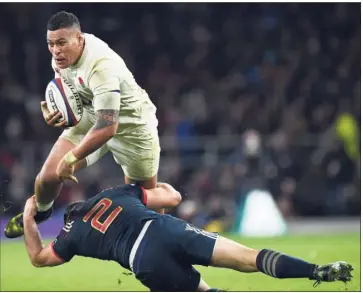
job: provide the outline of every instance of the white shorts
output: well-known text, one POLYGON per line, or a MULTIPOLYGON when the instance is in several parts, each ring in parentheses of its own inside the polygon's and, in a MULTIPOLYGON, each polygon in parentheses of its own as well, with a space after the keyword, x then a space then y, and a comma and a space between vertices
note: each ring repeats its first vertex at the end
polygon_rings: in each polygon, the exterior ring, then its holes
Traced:
MULTIPOLYGON (((143 181, 151 178, 157 174, 159 166, 160 156, 160 148, 159 139, 156 127, 150 127, 143 125, 131 125, 119 132, 103 146, 87 157, 87 167, 96 162, 109 151, 111 151, 115 160, 121 167, 125 175, 132 180, 143 181)), ((87 133, 93 126, 95 122, 95 117, 84 110, 82 118, 77 126, 64 130, 60 137, 69 141, 76 145, 80 143, 87 133)))

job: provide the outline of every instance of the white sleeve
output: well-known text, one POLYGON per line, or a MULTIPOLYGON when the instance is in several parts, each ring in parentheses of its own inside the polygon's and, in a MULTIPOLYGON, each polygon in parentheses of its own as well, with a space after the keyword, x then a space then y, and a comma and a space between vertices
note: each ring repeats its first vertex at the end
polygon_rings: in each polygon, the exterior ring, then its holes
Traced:
POLYGON ((105 61, 102 61, 98 64, 95 67, 92 71, 89 81, 89 87, 92 92, 94 97, 93 102, 94 110, 97 111, 101 109, 106 109, 119 110, 121 102, 120 87, 120 83, 119 72, 112 64, 109 60, 105 61))
POLYGON ((96 111, 105 109, 110 110, 120 110, 121 101, 120 98, 120 93, 112 92, 105 92, 94 97, 93 104, 95 113, 96 111))

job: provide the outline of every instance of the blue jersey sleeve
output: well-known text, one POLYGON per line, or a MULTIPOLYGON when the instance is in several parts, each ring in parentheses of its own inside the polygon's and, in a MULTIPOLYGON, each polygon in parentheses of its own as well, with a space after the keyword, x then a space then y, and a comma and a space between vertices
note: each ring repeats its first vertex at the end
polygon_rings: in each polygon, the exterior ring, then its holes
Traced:
POLYGON ((74 250, 72 246, 70 237, 69 236, 68 238, 69 234, 66 230, 65 231, 66 225, 62 230, 61 232, 51 245, 52 248, 54 253, 57 257, 61 259, 65 262, 69 262, 73 257, 75 254, 74 250))

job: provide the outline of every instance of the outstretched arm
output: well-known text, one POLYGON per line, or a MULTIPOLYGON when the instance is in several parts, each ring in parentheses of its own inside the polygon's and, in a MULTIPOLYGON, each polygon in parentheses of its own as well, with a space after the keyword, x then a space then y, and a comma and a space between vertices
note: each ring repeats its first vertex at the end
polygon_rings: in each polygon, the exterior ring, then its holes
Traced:
POLYGON ((151 209, 159 209, 176 207, 180 202, 182 198, 179 192, 173 188, 170 184, 164 183, 158 183, 156 188, 150 189, 144 189, 144 191, 146 195, 146 206, 151 209))
POLYGON ((75 164, 85 158, 92 153, 97 150, 101 147, 109 140, 114 136, 117 130, 118 124, 118 120, 119 110, 105 109, 101 109, 96 112, 97 119, 95 124, 89 131, 80 144, 68 152, 62 159, 58 165, 56 171, 57 175, 60 180, 70 179, 77 183, 78 183, 77 178, 73 175, 75 168, 75 164))
POLYGON ((44 247, 42 242, 38 228, 36 223, 34 219, 34 216, 37 210, 35 200, 35 195, 27 200, 24 211, 23 222, 24 220, 24 239, 26 248, 31 262, 33 266, 37 267, 52 266, 62 265, 64 261, 55 255, 53 252, 51 245, 44 247))
MULTIPOLYGON (((94 126, 90 130, 79 145, 72 150, 69 156, 70 158, 70 163, 73 164, 77 161, 81 160, 85 158, 92 153, 98 149, 114 136, 117 130, 118 124, 119 110, 107 109, 101 109, 96 112, 96 121, 94 126)), ((118 94, 117 94, 116 98, 120 99, 118 94)), ((113 96, 115 93, 111 93, 113 96)))
POLYGON ((118 126, 118 119, 121 102, 120 91, 120 81, 118 76, 113 73, 112 66, 109 62, 105 62, 98 65, 91 75, 89 82, 89 86, 94 96, 93 104, 96 115, 96 121, 94 126, 89 131, 79 145, 65 155, 57 168, 57 175, 61 180, 70 179, 77 182, 77 179, 73 176, 74 168, 74 164, 83 159, 101 147, 116 134, 118 126))
POLYGON ((102 60, 96 64, 88 80, 88 85, 94 97, 93 102, 94 111, 96 115, 96 121, 94 126, 90 130, 79 145, 68 155, 68 162, 74 164, 74 160, 78 161, 83 159, 98 149, 114 136, 117 130, 119 112, 121 104, 119 68, 115 68, 115 66, 111 60, 102 60))

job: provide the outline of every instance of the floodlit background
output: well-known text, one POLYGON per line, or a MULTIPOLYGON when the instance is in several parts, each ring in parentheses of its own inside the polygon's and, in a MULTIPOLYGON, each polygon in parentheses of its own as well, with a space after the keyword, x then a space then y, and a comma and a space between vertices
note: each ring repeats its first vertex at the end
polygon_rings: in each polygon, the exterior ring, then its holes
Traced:
MULTIPOLYGON (((60 132, 47 126, 42 117, 39 102, 44 99, 44 89, 53 76, 46 41, 46 24, 51 15, 60 10, 72 11, 79 17, 83 31, 92 33, 104 40, 122 57, 140 85, 146 90, 157 107, 162 154, 158 180, 170 183, 182 193, 183 201, 178 208, 169 212, 208 230, 232 233, 236 240, 261 248, 266 246, 282 250, 313 261, 328 262, 342 259, 355 262, 359 269, 360 169, 361 79, 360 68, 360 3, 313 4, 244 4, 147 3, 81 4, 34 3, 1 4, 0 8, 0 168, 2 215, 2 228, 9 217, 21 211, 27 197, 32 196, 34 179, 60 132), (283 237, 248 240, 247 236, 278 236, 283 237), (308 239, 294 234, 320 234, 308 239)), ((82 272, 88 260, 80 260, 66 269, 58 268, 50 271, 46 282, 25 282, 44 274, 30 267, 23 247, 18 241, 1 243, 1 290, 139 290, 144 288, 125 275, 119 284, 114 276, 107 273, 99 288, 82 279, 82 272), (10 262, 17 261, 21 266, 24 282, 13 282, 10 262), (68 278, 68 270, 74 272, 76 280, 65 285, 64 278, 68 278)), ((91 197, 104 188, 124 183, 122 171, 109 154, 95 165, 79 173, 80 184, 65 186, 55 204, 57 208, 52 219, 42 226, 42 234, 49 239, 56 236, 61 226, 61 216, 66 204, 75 199, 91 197)), ((208 269, 203 271, 214 285, 233 290, 311 290, 311 283, 304 281, 287 283, 258 275, 248 277, 226 271, 208 269)), ((84 278, 104 272, 112 264, 106 264, 86 273, 84 278)), ((344 285, 322 285, 321 290, 344 290, 344 285)), ((348 289, 361 290, 358 279, 348 289)))

